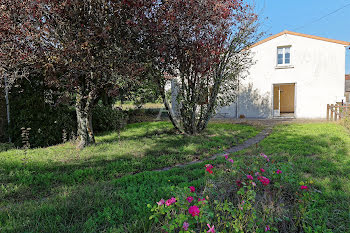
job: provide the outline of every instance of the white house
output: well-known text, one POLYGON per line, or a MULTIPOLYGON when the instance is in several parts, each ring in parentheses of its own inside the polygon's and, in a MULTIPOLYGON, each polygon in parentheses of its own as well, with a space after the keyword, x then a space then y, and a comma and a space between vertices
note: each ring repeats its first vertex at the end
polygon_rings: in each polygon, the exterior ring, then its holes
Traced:
POLYGON ((219 114, 229 117, 263 118, 282 117, 309 118, 326 118, 326 112, 327 104, 333 104, 344 99, 345 91, 345 50, 347 46, 350 46, 350 42, 336 40, 293 32, 288 31, 284 31, 257 43, 250 48, 254 59, 256 63, 249 69, 249 74, 246 78, 239 81, 238 99, 236 103, 219 110, 219 114))

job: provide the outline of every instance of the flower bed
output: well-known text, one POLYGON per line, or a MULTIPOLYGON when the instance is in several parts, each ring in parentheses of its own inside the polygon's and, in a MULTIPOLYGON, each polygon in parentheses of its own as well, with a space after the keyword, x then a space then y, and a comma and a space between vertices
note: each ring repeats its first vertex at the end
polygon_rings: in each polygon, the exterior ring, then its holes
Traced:
POLYGON ((206 164, 206 181, 204 187, 190 187, 183 189, 174 189, 174 195, 167 200, 162 199, 153 207, 149 206, 154 214, 150 217, 166 232, 281 232, 298 232, 303 231, 303 215, 312 197, 311 181, 299 181, 297 177, 291 173, 292 164, 272 161, 265 154, 261 154, 249 164, 237 164, 226 154, 226 165, 215 167, 210 164, 206 164))

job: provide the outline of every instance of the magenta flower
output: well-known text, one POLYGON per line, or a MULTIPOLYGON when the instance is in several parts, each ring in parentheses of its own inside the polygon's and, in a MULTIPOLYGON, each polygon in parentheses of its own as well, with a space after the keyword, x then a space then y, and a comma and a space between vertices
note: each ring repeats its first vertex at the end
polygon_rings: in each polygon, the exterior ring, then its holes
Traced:
POLYGON ((164 198, 163 200, 162 198, 158 203, 157 201, 158 206, 160 206, 164 204, 165 202, 164 198))
POLYGON ((308 190, 308 186, 302 185, 301 186, 301 190, 308 190))
POLYGON ((282 171, 278 169, 276 172, 277 174, 281 174, 282 172, 282 171))
POLYGON ((188 230, 189 224, 188 222, 184 222, 183 224, 183 228, 186 232, 188 230))
POLYGON ((190 213, 193 217, 198 216, 199 216, 200 211, 198 207, 194 205, 194 206, 189 207, 188 212, 189 210, 189 215, 190 213))
POLYGON ((227 161, 228 158, 228 154, 225 154, 224 156, 227 161))
POLYGON ((191 196, 187 197, 186 199, 190 204, 192 202, 194 198, 191 196))
POLYGON ((207 225, 209 229, 207 232, 208 233, 215 233, 215 228, 213 224, 212 228, 208 223, 207 225))
POLYGON ((249 180, 253 180, 253 176, 249 175, 247 175, 247 177, 249 180))
POLYGON ((212 168, 213 170, 213 166, 211 164, 207 164, 206 166, 205 164, 206 170, 209 174, 212 174, 213 173, 212 168))
POLYGON ((260 176, 259 175, 258 180, 262 182, 261 183, 265 186, 267 186, 270 182, 271 181, 267 178, 262 176, 260 176))
POLYGON ((167 200, 165 203, 168 207, 169 206, 174 203, 176 202, 176 198, 172 197, 172 198, 167 200))
POLYGON ((190 188, 190 192, 195 192, 195 187, 193 186, 188 187, 190 188))
POLYGON ((270 231, 270 229, 269 225, 266 225, 265 228, 265 232, 270 231))
POLYGON ((263 174, 265 171, 265 169, 261 168, 260 170, 263 174))
POLYGON ((236 184, 238 187, 242 186, 242 182, 240 180, 236 180, 236 184))
POLYGON ((229 159, 229 163, 230 161, 233 165, 234 161, 233 159, 229 159))
POLYGON ((269 158, 263 153, 259 154, 263 157, 269 162, 269 158))

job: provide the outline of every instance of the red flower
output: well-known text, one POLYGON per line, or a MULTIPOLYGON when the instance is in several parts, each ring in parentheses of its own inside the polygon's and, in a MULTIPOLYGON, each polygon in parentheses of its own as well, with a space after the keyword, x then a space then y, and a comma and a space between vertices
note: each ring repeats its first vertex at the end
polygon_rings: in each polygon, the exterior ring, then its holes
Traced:
POLYGON ((257 179, 265 186, 269 184, 270 182, 271 181, 267 178, 262 176, 259 176, 257 179))
POLYGON ((213 173, 212 168, 213 170, 213 166, 211 164, 207 164, 206 166, 205 164, 206 170, 209 174, 212 174, 213 173))
POLYGON ((198 216, 199 216, 200 211, 198 207, 194 205, 194 206, 189 207, 188 212, 189 210, 189 212, 193 217, 198 216))
POLYGON ((195 192, 195 187, 193 186, 188 187, 190 188, 190 192, 195 192))
POLYGON ((300 186, 301 190, 308 190, 308 186, 302 185, 301 184, 301 188, 300 186))
POLYGON ((242 182, 240 180, 236 180, 236 184, 238 187, 242 186, 242 182))

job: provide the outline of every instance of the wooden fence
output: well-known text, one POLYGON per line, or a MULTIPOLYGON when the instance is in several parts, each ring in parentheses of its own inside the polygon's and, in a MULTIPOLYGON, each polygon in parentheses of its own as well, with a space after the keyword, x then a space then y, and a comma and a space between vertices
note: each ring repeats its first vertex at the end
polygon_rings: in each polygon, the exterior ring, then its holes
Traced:
POLYGON ((336 121, 346 117, 350 117, 350 104, 345 104, 339 103, 341 104, 327 104, 327 120, 336 121))

